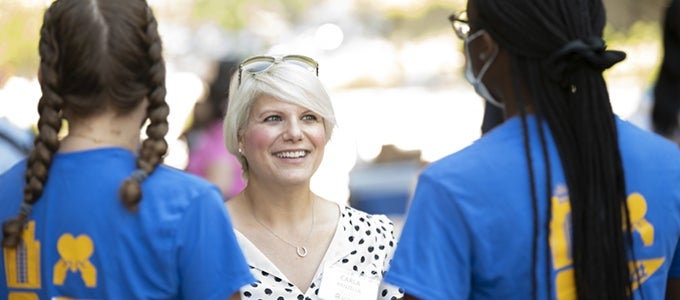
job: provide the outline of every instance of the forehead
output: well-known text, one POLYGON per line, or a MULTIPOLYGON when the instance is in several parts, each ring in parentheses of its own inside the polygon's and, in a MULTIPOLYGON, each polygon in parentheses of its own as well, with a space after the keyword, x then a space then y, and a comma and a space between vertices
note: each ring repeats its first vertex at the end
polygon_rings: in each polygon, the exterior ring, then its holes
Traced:
POLYGON ((308 109, 296 104, 281 100, 271 95, 267 94, 261 94, 255 98, 251 111, 253 115, 261 113, 265 111, 286 111, 290 110, 297 111, 307 111, 308 109))

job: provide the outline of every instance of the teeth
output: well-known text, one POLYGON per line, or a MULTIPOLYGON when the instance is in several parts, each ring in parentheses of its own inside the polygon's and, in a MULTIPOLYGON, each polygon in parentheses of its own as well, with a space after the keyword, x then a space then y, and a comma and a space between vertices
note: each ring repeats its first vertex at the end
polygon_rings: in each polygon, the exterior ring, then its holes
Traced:
POLYGON ((300 158, 305 156, 306 155, 306 151, 300 150, 301 151, 283 152, 276 154, 277 157, 282 158, 300 158))

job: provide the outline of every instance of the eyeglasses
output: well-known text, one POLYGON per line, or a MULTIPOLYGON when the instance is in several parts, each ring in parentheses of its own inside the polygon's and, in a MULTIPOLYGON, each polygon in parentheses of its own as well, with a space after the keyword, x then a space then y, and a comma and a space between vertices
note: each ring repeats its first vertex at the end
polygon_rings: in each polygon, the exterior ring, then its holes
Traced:
POLYGON ((458 37, 464 41, 468 36, 470 31, 470 27, 468 17, 466 11, 461 11, 452 14, 448 17, 453 29, 458 37))
POLYGON ((314 72, 318 77, 318 70, 319 64, 312 58, 302 55, 287 55, 283 56, 257 56, 251 57, 243 61, 239 66, 239 87, 241 83, 244 71, 251 74, 255 74, 265 72, 274 65, 280 63, 290 63, 304 68, 311 72, 314 72))

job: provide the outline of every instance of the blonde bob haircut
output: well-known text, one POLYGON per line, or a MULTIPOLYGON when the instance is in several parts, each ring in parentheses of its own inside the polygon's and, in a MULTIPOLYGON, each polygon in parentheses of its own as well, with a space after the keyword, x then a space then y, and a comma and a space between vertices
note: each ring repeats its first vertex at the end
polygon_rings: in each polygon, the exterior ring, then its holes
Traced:
POLYGON ((249 120, 251 108, 260 95, 266 94, 282 101, 300 106, 310 110, 322 117, 326 136, 326 143, 330 140, 336 122, 334 110, 329 95, 319 79, 314 73, 300 66, 290 63, 280 62, 273 65, 264 71, 256 73, 250 73, 244 70, 239 81, 239 71, 235 72, 230 83, 229 103, 224 120, 224 130, 226 149, 237 157, 242 166, 244 176, 248 174, 248 165, 244 156, 239 153, 239 140, 249 120))

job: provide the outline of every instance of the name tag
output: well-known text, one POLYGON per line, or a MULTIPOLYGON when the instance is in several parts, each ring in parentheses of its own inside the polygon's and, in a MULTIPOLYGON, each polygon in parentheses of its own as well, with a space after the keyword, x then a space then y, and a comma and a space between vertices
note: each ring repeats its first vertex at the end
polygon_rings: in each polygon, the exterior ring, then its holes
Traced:
POLYGON ((376 278, 371 278, 359 275, 359 273, 342 269, 338 266, 330 265, 325 265, 323 276, 320 286, 319 295, 319 299, 328 300, 375 300, 378 294, 380 280, 376 278))

